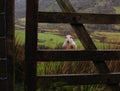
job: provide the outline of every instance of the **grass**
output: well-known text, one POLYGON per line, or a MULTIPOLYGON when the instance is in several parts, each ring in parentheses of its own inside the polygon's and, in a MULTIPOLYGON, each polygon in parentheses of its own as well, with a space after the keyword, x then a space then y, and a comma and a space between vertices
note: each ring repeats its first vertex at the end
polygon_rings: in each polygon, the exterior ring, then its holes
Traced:
POLYGON ((117 6, 113 8, 116 10, 116 14, 120 14, 120 6, 117 6))
MULTIPOLYGON (((96 46, 97 46, 98 49, 102 49, 100 48, 105 49, 117 49, 115 48, 120 47, 119 42, 120 44, 120 32, 96 32, 92 33, 92 36, 96 36, 101 38, 97 39, 94 41, 96 46), (102 38, 103 36, 104 40, 103 40, 99 39, 102 38), (98 41, 96 40, 100 40, 98 41), (100 41, 101 40, 101 43, 100 41)), ((93 40, 94 40, 94 39, 93 38, 93 40)))
POLYGON ((37 63, 37 75, 44 75, 45 73, 45 64, 43 63, 37 63))
MULTIPOLYGON (((54 49, 52 48, 54 48, 61 43, 63 43, 65 38, 61 36, 56 35, 47 33, 38 33, 38 46, 42 46, 42 45, 46 47, 54 49)), ((18 30, 14 33, 21 39, 21 44, 24 44, 25 42, 25 32, 20 30, 18 30)), ((75 40, 78 46, 78 49, 83 49, 83 48, 82 44, 78 41, 80 40, 75 39, 77 40, 75 40)))
POLYGON ((64 42, 64 38, 63 37, 51 34, 39 33, 38 34, 38 40, 41 41, 45 41, 41 43, 42 42, 38 42, 38 45, 43 45, 50 48, 55 48, 57 44, 58 45, 60 43, 64 42))
POLYGON ((23 45, 25 42, 25 32, 20 30, 16 30, 18 31, 15 31, 15 35, 18 39, 19 37, 21 41, 21 45, 23 45))
MULTIPOLYGON (((120 36, 120 32, 94 32, 93 35, 99 35, 104 36, 108 38, 115 38, 120 36)), ((120 41, 120 38, 119 39, 120 41)))
MULTIPOLYGON (((114 49, 115 43, 117 47, 120 42, 120 40, 119 36, 120 38, 120 33, 118 32, 94 32, 90 35, 92 36, 92 40, 93 40, 95 44, 98 49, 109 49, 113 47, 114 49), (104 41, 100 39, 102 38, 100 37, 104 37, 105 38, 104 41), (93 37, 95 36, 99 37, 97 38, 93 37)), ((57 47, 58 45, 63 43, 65 38, 62 36, 60 36, 48 33, 38 33, 38 47, 40 46, 44 46, 48 48, 52 48, 53 49, 57 47)), ((21 39, 21 43, 24 44, 25 42, 25 32, 23 31, 18 30, 14 33, 21 39)), ((80 50, 84 49, 81 43, 78 39, 74 39, 78 47, 78 49, 82 49, 80 50)))
MULTIPOLYGON (((64 40, 64 38, 63 37, 51 34, 38 33, 38 46, 41 45, 43 45, 50 48, 55 48, 56 45, 63 42, 64 40), (39 42, 40 41, 42 42, 39 42)), ((25 32, 20 30, 18 30, 15 32, 15 36, 16 34, 21 40, 21 44, 24 44, 25 42, 25 32)))

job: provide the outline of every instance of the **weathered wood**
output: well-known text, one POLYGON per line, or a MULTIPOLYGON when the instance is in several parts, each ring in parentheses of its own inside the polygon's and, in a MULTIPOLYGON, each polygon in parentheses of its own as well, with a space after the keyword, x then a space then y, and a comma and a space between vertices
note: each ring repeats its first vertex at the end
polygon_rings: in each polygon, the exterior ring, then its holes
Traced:
POLYGON ((71 25, 78 37, 85 49, 86 50, 97 50, 97 49, 94 43, 90 37, 87 31, 83 25, 84 24, 76 24, 78 25, 75 24, 71 24, 71 25))
POLYGON ((36 79, 36 58, 37 42, 37 31, 38 17, 37 19, 38 15, 38 0, 27 0, 27 4, 26 17, 26 31, 25 46, 25 91, 36 91, 36 82, 35 77, 36 79))
POLYGON ((90 84, 88 85, 93 84, 111 84, 109 85, 115 84, 120 82, 120 73, 107 73, 105 74, 66 74, 52 75, 42 75, 38 76, 37 81, 38 79, 41 83, 44 82, 47 84, 49 84, 57 82, 64 82, 68 85, 86 85, 90 84))
POLYGON ((7 81, 6 85, 7 87, 7 91, 9 90, 10 91, 14 91, 14 33, 15 35, 14 31, 15 33, 14 22, 14 0, 6 0, 6 7, 5 5, 6 9, 6 17, 5 22, 6 20, 6 33, 5 31, 7 39, 6 41, 6 45, 7 49, 6 48, 7 52, 7 81))
POLYGON ((94 51, 90 50, 92 51, 78 50, 75 51, 71 50, 66 50, 68 51, 64 50, 41 50, 37 52, 37 60, 48 61, 89 61, 94 60, 99 63, 100 62, 102 61, 100 60, 108 60, 106 61, 115 60, 120 60, 120 51, 108 51, 110 50, 106 51, 102 50, 104 51, 97 50, 99 51, 94 51))
POLYGON ((62 13, 64 12, 39 12, 39 13, 38 17, 39 16, 38 20, 39 18, 39 22, 44 23, 67 23, 80 24, 78 23, 82 24, 80 23, 87 24, 120 24, 120 14, 94 14, 90 13, 92 14, 88 13, 75 13, 71 12, 73 13, 67 12, 62 13))

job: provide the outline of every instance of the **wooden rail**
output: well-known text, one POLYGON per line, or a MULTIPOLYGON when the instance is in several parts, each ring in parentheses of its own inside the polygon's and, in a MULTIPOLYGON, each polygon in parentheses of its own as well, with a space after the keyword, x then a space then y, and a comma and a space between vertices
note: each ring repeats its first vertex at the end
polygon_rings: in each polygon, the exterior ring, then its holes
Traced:
POLYGON ((83 24, 120 24, 120 14, 96 14, 90 13, 92 14, 88 13, 79 13, 71 12, 73 13, 67 12, 39 12, 38 14, 39 18, 38 19, 40 23, 49 23, 47 22, 52 23, 65 23, 80 24, 78 23, 83 24))
POLYGON ((99 74, 94 74, 90 73, 92 74, 65 74, 51 75, 41 75, 37 77, 37 80, 41 81, 39 82, 44 82, 48 84, 51 84, 57 82, 64 82, 68 85, 79 85, 77 84, 82 85, 86 85, 90 84, 88 85, 99 84, 115 84, 120 82, 120 73, 113 73, 99 74))
POLYGON ((109 61, 111 60, 115 60, 113 61, 118 60, 116 61, 120 60, 120 51, 109 51, 111 50, 104 51, 106 50, 100 51, 101 50, 96 51, 94 50, 88 51, 82 50, 84 51, 80 50, 75 50, 77 51, 71 50, 66 50, 68 51, 64 50, 41 50, 37 52, 37 60, 48 61, 66 61, 64 60, 69 61, 90 61, 95 60, 97 62, 101 62, 103 60, 109 61), (72 58, 71 56, 72 54, 72 58))

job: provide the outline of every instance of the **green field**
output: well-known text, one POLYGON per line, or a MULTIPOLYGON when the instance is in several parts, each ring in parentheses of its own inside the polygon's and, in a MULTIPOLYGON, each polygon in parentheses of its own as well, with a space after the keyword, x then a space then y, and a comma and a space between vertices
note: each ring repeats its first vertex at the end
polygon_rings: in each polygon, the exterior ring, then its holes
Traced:
MULTIPOLYGON (((120 44, 120 33, 118 32, 93 32, 91 35, 91 37, 93 41, 99 50, 100 49, 104 49, 102 48, 106 49, 110 48, 115 49, 113 48, 117 46, 118 48, 120 44)), ((52 48, 53 49, 60 45, 60 47, 63 43, 65 38, 63 37, 65 36, 61 36, 48 33, 38 33, 38 46, 44 46, 48 48, 52 48)), ((22 45, 25 43, 25 33, 24 31, 16 30, 15 34, 17 39, 18 39, 20 40, 22 45)), ((78 39, 74 39, 78 47, 78 49, 84 49, 81 43, 78 39)))
MULTIPOLYGON (((52 34, 44 33, 38 33, 38 46, 43 46, 51 48, 55 48, 56 47, 60 44, 61 45, 64 41, 65 37, 64 39, 64 36, 60 36, 52 34)), ((15 32, 16 38, 18 38, 20 40, 22 45, 25 43, 25 32, 23 31, 18 30, 15 32)), ((76 43, 77 43, 78 47, 81 46, 83 48, 81 44, 78 40, 79 39, 75 39, 76 43)))

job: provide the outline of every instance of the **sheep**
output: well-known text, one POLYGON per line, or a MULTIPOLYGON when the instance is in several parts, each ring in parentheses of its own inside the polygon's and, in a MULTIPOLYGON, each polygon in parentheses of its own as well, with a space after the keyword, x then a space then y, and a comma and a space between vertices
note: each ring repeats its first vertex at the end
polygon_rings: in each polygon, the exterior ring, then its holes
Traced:
MULTIPOLYGON (((63 49, 68 50, 76 50, 77 48, 77 46, 73 39, 71 35, 66 35, 66 38, 62 46, 63 49)), ((72 69, 73 70, 72 66, 73 62, 65 61, 64 62, 62 68, 62 72, 63 74, 67 74, 71 73, 72 69)))
POLYGON ((63 44, 62 47, 64 49, 68 49, 66 50, 71 49, 77 49, 77 46, 73 39, 71 35, 66 35, 66 39, 63 44))

